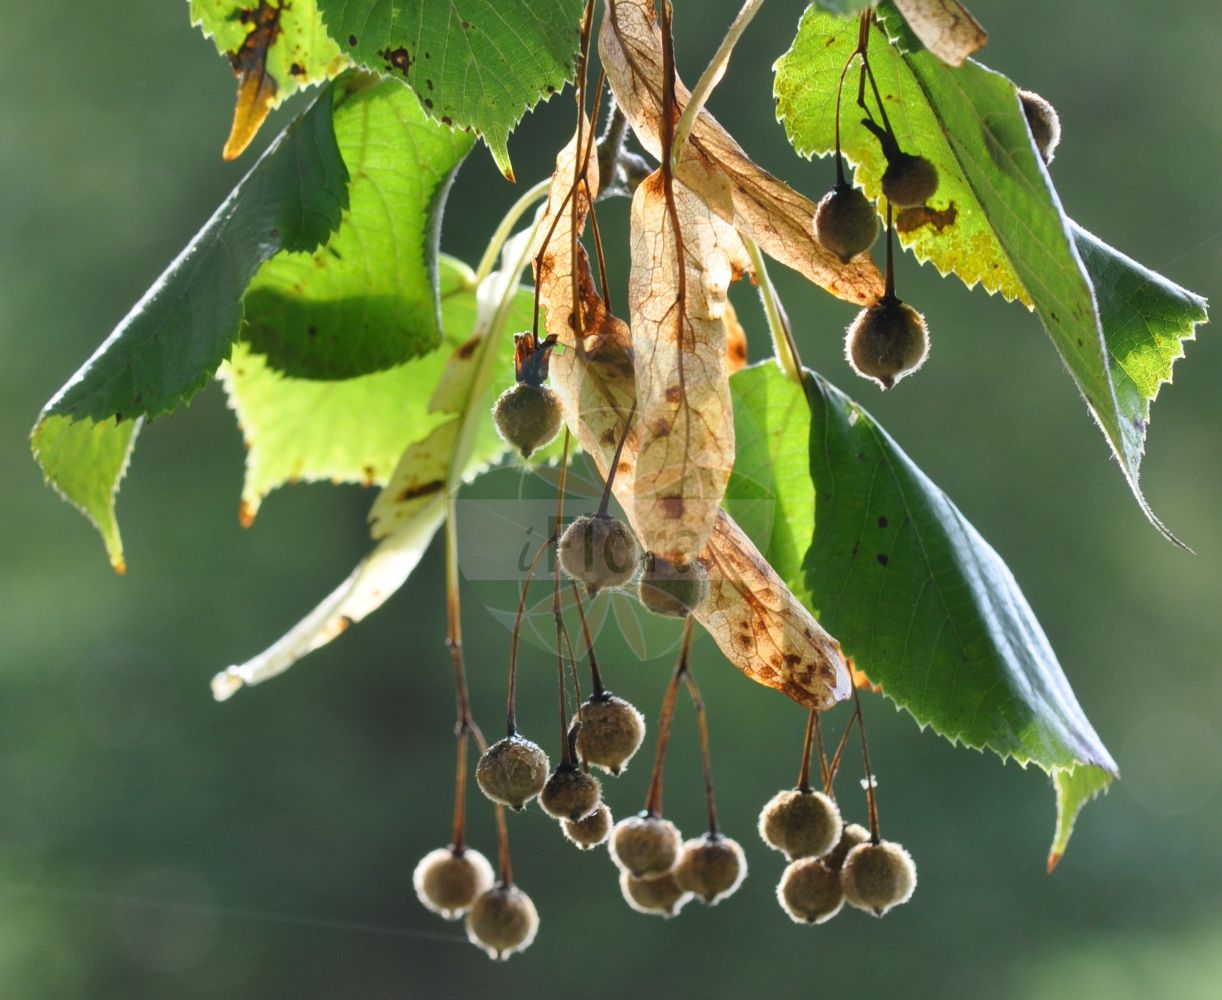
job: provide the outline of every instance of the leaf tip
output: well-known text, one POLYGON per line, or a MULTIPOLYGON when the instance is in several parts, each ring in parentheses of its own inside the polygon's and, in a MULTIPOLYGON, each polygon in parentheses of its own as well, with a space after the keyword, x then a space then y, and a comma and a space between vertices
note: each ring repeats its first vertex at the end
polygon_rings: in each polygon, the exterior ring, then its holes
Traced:
POLYGON ((247 498, 243 498, 239 503, 238 519, 240 526, 245 529, 252 526, 258 510, 258 501, 247 498))
POLYGON ((230 132, 222 151, 222 159, 227 162, 235 160, 247 149, 269 114, 277 91, 277 83, 261 69, 257 72, 247 72, 240 75, 237 98, 230 132))
POLYGON ((1059 863, 1063 855, 1062 852, 1054 849, 1049 852, 1046 864, 1046 874, 1051 875, 1059 863))

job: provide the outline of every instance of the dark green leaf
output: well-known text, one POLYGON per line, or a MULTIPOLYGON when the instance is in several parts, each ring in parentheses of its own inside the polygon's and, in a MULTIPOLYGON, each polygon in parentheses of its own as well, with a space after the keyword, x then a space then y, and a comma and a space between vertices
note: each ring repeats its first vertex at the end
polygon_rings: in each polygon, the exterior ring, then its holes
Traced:
POLYGON ((55 414, 98 421, 159 414, 173 409, 205 384, 228 354, 242 317, 241 298, 259 265, 280 250, 308 252, 323 242, 337 225, 346 202, 348 177, 333 134, 331 88, 327 88, 306 113, 292 123, 260 159, 203 228, 90 359, 48 404, 43 417, 55 414))
POLYGON ((928 725, 949 740, 1037 765, 1052 775, 1058 791, 1058 825, 1053 851, 1060 856, 1079 808, 1110 783, 1116 768, 1079 706, 1049 644, 1007 567, 946 497, 917 468, 867 413, 817 375, 808 372, 806 393, 768 361, 731 377, 739 449, 727 503, 752 513, 773 502, 777 517, 749 516, 743 525, 801 601, 814 612, 865 674, 923 726, 928 725), (813 544, 773 525, 814 525, 813 544), (794 454, 794 438, 803 438, 804 454, 794 454))
POLYGON ((408 82, 433 117, 448 125, 472 128, 487 144, 502 172, 512 177, 506 139, 526 111, 540 99, 560 89, 573 75, 582 0, 533 0, 529 3, 506 3, 495 0, 317 0, 330 33, 358 62, 408 82))
POLYGON ((472 145, 472 139, 427 119, 413 93, 396 82, 352 73, 337 84, 335 135, 350 176, 349 206, 337 231, 314 253, 281 253, 262 267, 246 293, 244 338, 272 367, 292 376, 315 379, 349 378, 385 369, 432 350, 440 341, 436 260, 442 210, 452 177, 472 145))

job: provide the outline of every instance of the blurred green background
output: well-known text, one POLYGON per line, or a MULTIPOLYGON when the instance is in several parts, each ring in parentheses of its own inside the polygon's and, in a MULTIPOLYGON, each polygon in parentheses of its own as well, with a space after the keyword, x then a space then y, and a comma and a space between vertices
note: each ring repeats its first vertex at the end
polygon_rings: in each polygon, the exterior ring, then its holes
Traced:
MULTIPOLYGON (((537 944, 505 965, 490 963, 415 901, 409 879, 415 860, 449 835, 452 705, 438 546, 385 609, 278 680, 217 706, 207 691, 212 673, 265 647, 336 584, 368 547, 363 518, 373 493, 350 487, 295 486, 273 495, 250 531, 236 523, 244 447, 218 387, 144 431, 119 502, 130 572, 114 577, 90 527, 42 485, 25 438, 38 410, 159 274, 253 161, 220 162, 235 86, 227 68, 189 24, 185 2, 50 3, 6 4, 0 46, 0 177, 7 237, 0 248, 0 327, 4 364, 0 456, 7 471, 0 589, 0 996, 29 998, 343 998, 659 994, 1075 998, 1222 997, 1222 620, 1219 557, 1222 552, 1222 346, 1207 326, 1155 408, 1144 482, 1154 508, 1198 553, 1178 552, 1144 522, 1054 351, 1034 317, 902 259, 900 292, 928 315, 934 353, 921 375, 885 397, 851 376, 841 357, 841 332, 852 311, 786 273, 777 276, 807 361, 865 402, 1010 563, 1125 779, 1083 815, 1066 859, 1052 878, 1042 872, 1055 812, 1047 778, 947 744, 876 699, 867 705, 885 832, 912 849, 922 878, 915 900, 879 923, 852 910, 819 929, 792 926, 772 898, 782 861, 760 845, 753 826, 760 803, 794 778, 803 721, 801 710, 741 677, 702 639, 695 666, 709 702, 722 825, 748 849, 752 874, 732 901, 664 923, 628 911, 605 853, 574 852, 536 809, 512 820, 515 872, 543 916, 537 944)), ((1214 198, 1222 153, 1222 35, 1214 2, 1078 4, 981 0, 971 5, 993 36, 983 60, 1056 103, 1066 132, 1052 172, 1069 213, 1109 242, 1200 293, 1217 298, 1222 218, 1214 198)), ((744 39, 711 108, 760 161, 816 198, 831 182, 831 165, 796 160, 772 118, 770 62, 787 48, 803 4, 772 0, 744 39)), ((516 195, 478 148, 458 177, 443 232, 444 248, 474 262, 492 225, 516 195)), ((492 731, 502 707, 508 635, 486 607, 508 606, 482 584, 466 589, 467 648, 477 714, 492 731)), ((738 6, 737 0, 676 0, 679 67, 693 80, 738 6)), ((541 177, 571 118, 567 95, 535 113, 510 144, 523 183, 541 177)), ((668 811, 692 834, 703 820, 691 711, 682 708, 668 787, 668 811)), ((669 666, 608 641, 603 654, 611 684, 654 717, 669 666)), ((550 660, 536 653, 524 662, 523 722, 553 748, 550 660)), ((618 815, 638 807, 649 768, 640 762, 608 792, 618 815)), ((603 213, 616 273, 622 275, 626 201, 603 213)), ((510 469, 481 484, 480 497, 513 497, 533 483, 510 469)), ((738 299, 757 356, 768 348, 750 292, 738 299)), ((475 799, 474 843, 493 852, 491 817, 475 799)), ((674 633, 653 631, 650 648, 666 648, 674 633)), ((301 106, 281 111, 261 142, 301 106)), ((856 770, 841 789, 853 801, 856 770)))

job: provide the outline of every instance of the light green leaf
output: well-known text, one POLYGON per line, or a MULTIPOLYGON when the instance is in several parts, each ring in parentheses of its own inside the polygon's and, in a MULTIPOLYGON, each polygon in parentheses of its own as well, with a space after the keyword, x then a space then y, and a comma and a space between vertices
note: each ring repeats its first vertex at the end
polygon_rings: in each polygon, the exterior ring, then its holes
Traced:
POLYGON ((1207 321, 1206 301, 1137 263, 1071 222, 1075 243, 1092 282, 1110 359, 1111 378, 1124 420, 1122 426, 1126 452, 1139 458, 1143 454, 1151 406, 1162 384, 1170 382, 1173 364, 1183 356, 1183 341, 1195 338, 1196 325, 1207 321))
POLYGON ((504 3, 493 0, 317 0, 330 33, 356 61, 405 81, 413 88, 430 114, 444 124, 473 129, 486 143, 503 174, 513 179, 507 148, 507 137, 527 110, 572 79, 579 38, 578 27, 583 0, 533 0, 529 3, 504 3))
MULTIPOLYGON (((975 120, 966 138, 949 134, 950 125, 941 118, 941 108, 924 91, 912 65, 916 55, 904 57, 877 26, 871 35, 870 62, 901 149, 923 155, 937 166, 940 181, 924 226, 905 228, 922 217, 919 208, 897 218, 900 241, 921 261, 933 263, 942 274, 955 273, 970 288, 979 282, 988 291, 1029 302, 1029 297, 973 185, 974 158, 983 154, 999 183, 1011 186, 1035 186, 1046 201, 1044 181, 1034 163, 1025 162, 1008 177, 999 172, 986 152, 987 134, 975 120), (967 140, 968 163, 961 163, 954 142, 967 140)), ((838 17, 809 7, 791 47, 775 64, 774 92, 778 116, 794 149, 803 156, 824 156, 834 152, 836 98, 839 75, 858 41, 858 18, 838 17)), ((859 123, 863 115, 855 102, 859 71, 853 69, 846 78, 841 113, 841 151, 856 170, 855 181, 871 199, 879 199, 886 162, 876 138, 859 123)), ((1026 126, 1010 83, 976 63, 955 72, 922 51, 918 56, 935 63, 952 76, 969 75, 971 90, 1000 91, 1021 130, 1017 137, 1027 146, 1026 126)), ((1042 233, 1048 222, 1042 209, 1033 221, 1042 233)), ((830 190, 836 177, 830 163, 824 176, 830 190)), ((1055 211, 1051 220, 1057 233, 1063 228, 1055 211)), ((1062 232, 1058 240, 1063 251, 1067 241, 1062 232)))
POLYGON ((1077 817, 1084 806, 1099 795, 1106 792, 1115 778, 1115 774, 1095 766, 1079 766, 1072 768, 1054 768, 1053 777, 1057 798, 1057 820, 1054 838, 1047 860, 1047 870, 1051 874, 1063 855, 1073 831, 1077 817))
POLYGON ((102 536, 111 564, 120 575, 126 571, 120 534, 115 514, 115 496, 125 471, 140 424, 139 420, 105 420, 97 422, 87 419, 76 421, 61 415, 50 415, 39 421, 32 434, 32 449, 48 483, 64 498, 76 506, 94 525, 102 536))
POLYGON ((815 509, 813 487, 809 473, 809 406, 800 388, 787 379, 772 360, 743 369, 730 378, 735 426, 736 458, 723 506, 750 537, 791 590, 807 604, 803 562, 813 534, 815 509))
MULTIPOLYGON (((1137 500, 1153 524, 1171 537, 1149 508, 1139 486, 1139 470, 1152 391, 1133 391, 1132 380, 1113 371, 1111 356, 1131 353, 1132 331, 1145 321, 1107 287, 1095 288, 1082 256, 1091 246, 1065 216, 1048 173, 1036 151, 1012 82, 972 61, 953 69, 920 47, 892 7, 884 3, 879 11, 902 46, 891 45, 881 27, 873 27, 869 59, 901 147, 931 159, 939 170, 940 186, 928 209, 902 212, 896 226, 916 226, 906 235, 918 257, 959 275, 969 286, 979 281, 988 289, 1022 299, 1034 307, 1106 437, 1137 500)), ((776 63, 778 112, 796 149, 806 155, 833 150, 836 78, 856 43, 857 23, 810 9, 804 16, 792 49, 776 63)), ((1158 300, 1162 341, 1185 338, 1204 316, 1203 302, 1145 269, 1122 280, 1130 292, 1140 280, 1158 300)), ((858 165, 857 180, 871 196, 877 196, 885 163, 877 142, 858 122, 854 84, 842 112, 842 143, 847 158, 858 165)), ((1104 260, 1119 256, 1100 246, 1093 270, 1110 271, 1104 260)), ((1159 378, 1169 377, 1170 362, 1158 361, 1159 378)), ((1158 353, 1141 352, 1151 362, 1158 353)), ((1118 272, 1103 280, 1121 281, 1118 272)))
MULTIPOLYGON (((409 442, 423 438, 447 418, 430 405, 430 394, 450 364, 450 357, 471 336, 475 319, 475 294, 472 274, 461 262, 442 256, 439 263, 443 342, 428 354, 382 372, 344 380, 293 379, 271 369, 264 359, 239 342, 220 374, 249 448, 241 511, 243 523, 250 524, 267 493, 288 482, 326 480, 384 486, 409 442)), ((509 323, 529 323, 532 297, 525 289, 518 294, 509 323)), ((512 342, 507 337, 500 349, 502 380, 512 378, 512 342)))
POLYGON ((529 323, 534 298, 516 283, 529 260, 528 250, 535 233, 534 225, 507 241, 502 252, 502 269, 489 275, 477 288, 474 330, 447 356, 446 373, 433 394, 430 409, 445 412, 449 417, 407 445, 390 482, 376 500, 370 516, 377 545, 348 579, 276 643, 243 664, 230 667, 213 677, 213 696, 224 701, 243 686, 256 684, 288 669, 295 661, 339 635, 350 624, 375 610, 398 589, 414 569, 446 515, 450 501, 462 481, 477 474, 508 449, 495 433, 489 412, 492 395, 513 379, 512 340, 506 330, 529 323))
POLYGON ((325 30, 315 0, 190 0, 191 23, 213 40, 219 54, 227 58, 240 80, 233 127, 223 155, 232 160, 245 149, 269 113, 300 90, 336 76, 351 63, 325 30))
POLYGON ((348 378, 391 367, 435 348, 440 340, 436 258, 442 211, 452 178, 472 145, 471 138, 428 120, 413 93, 393 81, 352 74, 337 84, 335 136, 350 176, 349 206, 337 231, 314 253, 282 253, 265 263, 252 282, 245 299, 247 323, 242 333, 254 352, 265 356, 270 366, 298 378, 348 378))

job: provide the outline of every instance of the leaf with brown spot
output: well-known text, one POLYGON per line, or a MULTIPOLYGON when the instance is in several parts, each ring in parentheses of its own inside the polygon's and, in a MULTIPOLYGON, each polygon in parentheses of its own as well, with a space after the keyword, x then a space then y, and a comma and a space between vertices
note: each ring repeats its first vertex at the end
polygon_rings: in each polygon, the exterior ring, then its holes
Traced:
MULTIPOLYGON (((565 349, 552 356, 550 381, 565 407, 566 421, 581 447, 592 457, 601 474, 606 476, 619 441, 625 439, 620 465, 612 488, 634 529, 641 533, 634 502, 641 421, 626 425, 635 408, 637 387, 632 338, 626 323, 610 314, 596 292, 585 249, 578 244, 574 261, 571 248, 571 217, 563 202, 572 184, 575 142, 560 152, 541 232, 557 221, 547 254, 536 276, 547 332, 556 334, 565 349), (573 309, 573 275, 576 271, 582 342, 577 345, 569 319, 573 309)), ((838 644, 795 597, 732 518, 719 509, 715 516, 712 535, 698 556, 710 576, 710 595, 693 614, 715 639, 727 658, 751 680, 780 691, 807 708, 826 708, 850 695, 850 678, 838 644)), ((578 200, 578 224, 582 227, 589 204, 584 194, 578 200)), ((591 193, 597 193, 597 169, 591 161, 588 180, 591 193)))
MULTIPOLYGON (((883 293, 883 281, 873 261, 863 254, 845 266, 815 240, 812 223, 815 204, 755 164, 732 137, 707 111, 701 110, 681 154, 675 177, 704 201, 713 214, 755 242, 768 255, 799 272, 837 297, 860 305, 872 302, 883 293)), ((662 45, 652 0, 607 0, 607 15, 600 30, 599 49, 609 84, 641 144, 656 158, 661 155, 662 45)), ((691 94, 676 80, 676 106, 680 111, 691 94)))
POLYGON ((234 160, 248 147, 270 112, 299 91, 336 76, 351 63, 327 33, 314 0, 190 0, 190 21, 214 41, 219 53, 228 59, 238 79, 238 91, 231 131, 222 153, 225 160, 234 160))
POLYGON ((639 185, 632 200, 629 305, 635 361, 636 394, 639 431, 633 509, 640 539, 645 548, 672 562, 689 563, 707 544, 734 462, 734 428, 728 384, 724 314, 728 287, 734 275, 750 266, 744 246, 734 230, 711 214, 699 198, 681 184, 674 184, 674 215, 668 207, 663 174, 656 171, 639 185))

